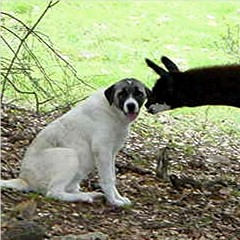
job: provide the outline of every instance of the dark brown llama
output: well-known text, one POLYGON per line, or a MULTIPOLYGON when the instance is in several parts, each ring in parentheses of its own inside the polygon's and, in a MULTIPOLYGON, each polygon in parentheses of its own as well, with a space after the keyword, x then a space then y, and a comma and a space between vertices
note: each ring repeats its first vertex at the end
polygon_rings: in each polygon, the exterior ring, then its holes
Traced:
POLYGON ((156 82, 152 90, 151 96, 145 105, 149 112, 154 114, 160 111, 186 106, 191 107, 206 105, 226 105, 236 107, 240 107, 240 65, 228 65, 191 69, 184 72, 180 71, 176 64, 168 58, 164 56, 160 59, 168 71, 167 71, 150 60, 146 59, 147 65, 155 71, 160 77, 156 82))

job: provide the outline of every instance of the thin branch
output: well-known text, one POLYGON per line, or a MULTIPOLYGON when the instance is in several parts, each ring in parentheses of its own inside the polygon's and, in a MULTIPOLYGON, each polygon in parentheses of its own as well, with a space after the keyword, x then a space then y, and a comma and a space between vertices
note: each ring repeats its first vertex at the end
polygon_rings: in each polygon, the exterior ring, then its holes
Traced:
MULTIPOLYGON (((8 13, 1 13, 4 15, 17 22, 21 29, 27 31, 23 34, 19 34, 10 28, 2 26, 3 30, 9 33, 12 38, 19 40, 19 44, 17 44, 16 51, 10 40, 9 42, 4 38, 9 35, 7 34, 1 37, 6 45, 13 55, 12 59, 3 61, 2 59, 1 61, 4 65, 4 71, 0 74, 3 76, 1 101, 3 102, 4 93, 7 88, 7 82, 9 81, 10 86, 18 93, 23 94, 37 94, 36 105, 39 112, 39 105, 54 99, 59 99, 63 97, 64 103, 70 105, 76 101, 76 96, 70 94, 71 90, 79 84, 83 84, 91 89, 95 88, 84 81, 77 76, 77 71, 54 47, 49 37, 40 32, 34 30, 50 7, 51 7, 60 1, 53 2, 51 0, 45 10, 31 28, 26 25, 25 23, 8 13), (39 58, 37 54, 32 49, 29 44, 31 40, 37 39, 37 44, 40 44, 47 52, 53 61, 57 62, 56 66, 53 64, 45 66, 46 65, 42 58, 39 58), (63 81, 58 82, 55 78, 54 80, 49 73, 50 69, 54 69, 54 67, 60 67, 64 77, 63 81), (24 77, 28 81, 20 81, 15 77, 17 74, 24 77), (40 73, 43 77, 32 77, 39 73, 40 73), (71 81, 73 75, 78 81, 71 81), (47 100, 40 103, 40 99, 45 100, 47 96, 47 100), (32 37, 29 41, 30 34, 32 37), (37 72, 34 71, 36 66, 37 72), (9 77, 10 73, 12 77, 9 77), (54 95, 54 98, 50 97, 54 95)), ((53 104, 56 102, 51 102, 52 106, 60 106, 53 104)), ((17 100, 23 100, 22 98, 17 100)))
POLYGON ((3 101, 4 92, 6 87, 6 83, 12 67, 22 47, 24 43, 28 37, 30 35, 40 22, 50 8, 56 5, 59 1, 59 0, 55 2, 51 1, 49 3, 43 12, 32 27, 30 28, 29 29, 25 36, 22 38, 20 43, 16 51, 14 56, 13 57, 8 69, 4 77, 3 83, 2 85, 1 102, 3 101))
POLYGON ((92 89, 96 89, 93 86, 85 82, 80 78, 78 77, 77 72, 72 65, 57 52, 42 36, 39 35, 43 33, 37 33, 36 31, 32 30, 23 22, 12 15, 8 13, 2 12, 1 12, 2 14, 7 16, 13 19, 18 22, 29 31, 31 30, 31 34, 32 32, 38 39, 41 42, 55 54, 56 58, 58 58, 62 60, 70 70, 73 74, 76 79, 88 87, 90 87, 92 89))

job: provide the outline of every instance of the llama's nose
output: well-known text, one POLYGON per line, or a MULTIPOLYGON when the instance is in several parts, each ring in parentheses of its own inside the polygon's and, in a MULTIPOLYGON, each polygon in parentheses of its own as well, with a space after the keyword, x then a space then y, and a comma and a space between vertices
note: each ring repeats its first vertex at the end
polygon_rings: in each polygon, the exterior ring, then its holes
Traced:
POLYGON ((154 114, 154 109, 150 107, 147 109, 148 114, 149 113, 154 114))

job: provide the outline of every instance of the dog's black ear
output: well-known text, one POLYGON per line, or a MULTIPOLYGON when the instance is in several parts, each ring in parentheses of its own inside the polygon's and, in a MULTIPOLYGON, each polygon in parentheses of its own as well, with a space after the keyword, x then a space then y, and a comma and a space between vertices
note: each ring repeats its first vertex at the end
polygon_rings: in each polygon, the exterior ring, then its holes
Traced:
POLYGON ((165 77, 165 78, 169 76, 169 73, 167 71, 160 67, 152 61, 149 59, 145 59, 146 62, 148 66, 154 70, 159 76, 164 77, 165 77))
POLYGON ((166 56, 162 56, 161 60, 162 62, 168 70, 170 72, 178 72, 180 71, 177 65, 167 57, 166 56))
POLYGON ((111 86, 104 91, 105 96, 108 101, 110 105, 112 105, 114 98, 115 89, 115 85, 113 85, 111 86))

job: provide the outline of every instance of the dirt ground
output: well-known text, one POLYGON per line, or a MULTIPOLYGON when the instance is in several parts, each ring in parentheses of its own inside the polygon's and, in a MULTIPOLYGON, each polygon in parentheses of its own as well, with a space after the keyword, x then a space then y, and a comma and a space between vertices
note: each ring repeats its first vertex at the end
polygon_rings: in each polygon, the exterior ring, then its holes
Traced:
MULTIPOLYGON (((2 227, 2 232, 6 231, 14 215, 14 210, 17 204, 33 199, 37 206, 37 213, 33 220, 46 229, 45 238, 49 239, 54 236, 73 234, 81 234, 98 231, 109 235, 110 239, 120 240, 179 239, 228 239, 235 240, 240 239, 240 142, 236 136, 225 132, 213 125, 207 124, 204 128, 184 126, 181 119, 176 119, 161 114, 157 116, 141 116, 137 124, 133 126, 131 133, 122 151, 117 155, 117 178, 119 191, 133 202, 132 206, 123 208, 117 208, 110 205, 103 199, 96 200, 95 204, 77 203, 66 203, 49 199, 34 193, 22 193, 17 191, 2 189, 1 193, 2 227), (168 169, 169 180, 163 180, 156 176, 156 169, 157 159, 161 154, 162 149, 169 164, 168 169), (163 127, 153 126, 147 122, 146 117, 151 122, 157 121, 163 127), (173 130, 182 125, 179 131, 173 130)), ((57 117, 58 113, 42 116, 36 115, 26 110, 4 105, 2 109, 1 120, 2 146, 2 159, 1 170, 2 178, 7 179, 18 176, 21 160, 26 148, 39 131, 51 120, 57 117)), ((90 180, 84 181, 83 188, 89 191, 99 189, 98 182, 96 176, 90 176, 90 180)))

